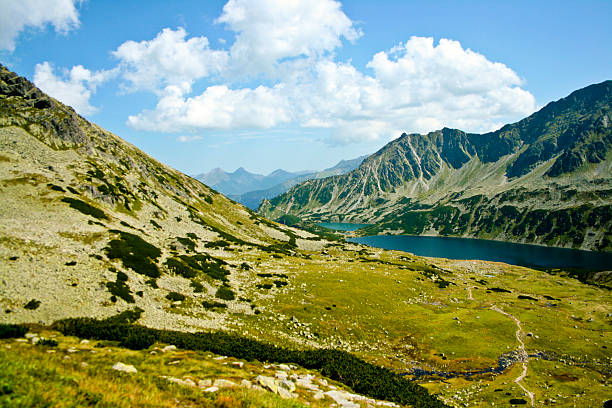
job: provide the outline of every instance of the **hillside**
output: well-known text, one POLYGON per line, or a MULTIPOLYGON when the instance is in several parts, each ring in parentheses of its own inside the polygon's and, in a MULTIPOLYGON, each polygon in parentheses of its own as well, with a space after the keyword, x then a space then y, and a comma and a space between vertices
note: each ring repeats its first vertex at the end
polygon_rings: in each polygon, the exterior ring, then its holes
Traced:
MULTIPOLYGON (((0 323, 27 323, 32 334, 57 338, 57 348, 22 338, 2 340, 0 404, 9 406, 16 399, 31 407, 50 398, 59 405, 105 404, 123 406, 132 399, 135 406, 294 406, 307 402, 320 407, 341 406, 339 391, 414 407, 507 406, 512 400, 564 406, 599 406, 612 397, 612 373, 609 290, 581 283, 560 270, 553 275, 532 269, 491 262, 433 259, 334 241, 271 222, 187 176, 160 163, 41 92, 26 79, 0 67, 0 267, 0 323), (198 388, 178 388, 189 381, 225 379, 239 384, 258 375, 272 376, 297 392, 282 404, 269 391, 281 392, 273 386, 205 394, 198 388), (300 378, 303 374, 326 380, 328 386, 317 385, 326 395, 317 400, 300 378), (136 366, 138 373, 117 373, 107 366, 121 362, 136 366), (74 332, 63 331, 69 324, 52 323, 72 317, 74 332), (281 364, 299 365, 283 378, 281 364), (129 323, 115 320, 124 312, 135 317, 129 323), (176 345, 177 351, 161 355, 167 345, 176 345), (135 353, 124 348, 137 345, 144 349, 135 353)), ((353 406, 372 406, 365 397, 354 396, 353 406)))
POLYGON ((404 234, 449 235, 541 244, 604 251, 612 249, 612 81, 606 81, 574 92, 567 97, 552 103, 525 119, 487 134, 471 134, 447 128, 426 135, 404 134, 366 159, 358 169, 346 175, 308 181, 294 187, 286 193, 262 204, 259 211, 262 215, 276 219, 288 213, 309 221, 350 221, 376 224, 361 231, 365 234, 404 234))

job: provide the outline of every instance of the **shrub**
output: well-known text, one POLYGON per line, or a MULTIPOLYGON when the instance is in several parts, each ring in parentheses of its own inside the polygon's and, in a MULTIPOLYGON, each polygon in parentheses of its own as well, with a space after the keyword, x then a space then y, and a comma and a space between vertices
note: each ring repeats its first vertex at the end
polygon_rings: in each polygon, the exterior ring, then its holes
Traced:
POLYGON ((278 288, 282 288, 280 287, 285 286, 289 283, 287 281, 275 280, 273 281, 274 285, 278 288))
POLYGON ((153 344, 155 343, 155 335, 145 328, 136 326, 130 328, 124 338, 120 341, 119 346, 127 348, 134 350, 140 350, 149 348, 153 344))
POLYGON ((20 325, 14 324, 0 324, 0 339, 13 338, 19 338, 24 336, 29 330, 25 327, 20 325))
POLYGON ((225 300, 230 301, 235 299, 235 294, 231 289, 231 288, 224 286, 222 286, 217 289, 215 296, 218 298, 225 300))
POLYGON ((222 308, 227 308, 227 305, 223 303, 214 301, 203 301, 202 304, 203 307, 207 309, 222 308))
POLYGON ((511 291, 506 289, 497 287, 492 287, 494 288, 487 288, 488 291, 500 293, 511 293, 511 291))
POLYGON ((33 310, 37 309, 40 305, 42 303, 38 300, 34 299, 32 299, 24 305, 24 308, 29 310, 33 310))
POLYGON ((128 303, 135 303, 134 297, 132 296, 131 291, 129 287, 126 283, 128 279, 127 275, 123 272, 119 271, 115 282, 107 282, 106 285, 107 288, 113 296, 119 297, 128 303))
POLYGON ((181 244, 186 247, 189 251, 195 251, 196 243, 192 240, 188 238, 181 237, 177 237, 176 240, 181 244))
POLYGON ((192 280, 190 284, 190 285, 196 293, 202 293, 204 290, 204 286, 199 282, 195 280, 192 280))
POLYGON ((185 255, 181 255, 179 258, 186 264, 193 269, 203 272, 215 280, 227 281, 226 276, 230 274, 223 266, 228 264, 220 259, 215 258, 205 254, 191 255, 193 256, 185 255))
POLYGON ((189 266, 179 258, 171 257, 166 260, 165 265, 168 269, 170 271, 178 275, 182 276, 186 278, 192 278, 197 275, 197 271, 189 266))
POLYGON ((43 346, 54 347, 58 346, 58 342, 54 339, 51 339, 41 338, 37 344, 38 345, 43 346))
POLYGON ((204 244, 205 247, 208 248, 216 249, 219 248, 226 248, 230 246, 231 245, 229 242, 222 240, 219 240, 215 241, 211 241, 204 244))
POLYGON ((137 273, 153 278, 158 278, 161 274, 155 262, 162 252, 156 247, 145 241, 136 235, 122 231, 116 230, 109 231, 118 234, 120 238, 111 240, 105 250, 109 259, 120 259, 125 267, 129 267, 137 273))
POLYGON ((49 186, 51 190, 57 191, 60 192, 65 192, 65 190, 61 187, 50 183, 46 185, 49 186))
POLYGON ((519 294, 518 299, 525 300, 538 301, 538 299, 527 295, 520 295, 519 294))
POLYGON ((181 301, 185 300, 186 297, 184 295, 177 292, 172 292, 174 291, 170 292, 166 295, 166 297, 167 299, 173 301, 181 301))
POLYGON ((81 200, 76 199, 68 197, 64 197, 61 201, 69 204, 71 208, 75 209, 86 215, 90 215, 98 219, 102 219, 109 220, 108 216, 100 209, 89 204, 81 200))

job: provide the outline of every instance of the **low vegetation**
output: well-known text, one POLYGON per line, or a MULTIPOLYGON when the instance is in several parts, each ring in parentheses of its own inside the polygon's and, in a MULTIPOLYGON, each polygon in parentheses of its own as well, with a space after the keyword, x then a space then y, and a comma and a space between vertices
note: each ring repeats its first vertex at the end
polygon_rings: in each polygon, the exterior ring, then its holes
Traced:
POLYGON ((158 330, 136 325, 84 318, 60 320, 54 324, 54 328, 67 335, 91 339, 119 341, 123 346, 134 349, 148 348, 155 342, 168 343, 187 350, 209 351, 218 354, 244 359, 250 361, 258 360, 279 363, 294 363, 310 369, 317 369, 325 376, 345 384, 357 392, 373 398, 387 400, 402 404, 409 404, 424 408, 447 406, 428 393, 426 389, 407 379, 385 368, 375 366, 345 352, 331 349, 303 350, 288 349, 222 332, 209 332, 189 333, 165 330, 158 330))

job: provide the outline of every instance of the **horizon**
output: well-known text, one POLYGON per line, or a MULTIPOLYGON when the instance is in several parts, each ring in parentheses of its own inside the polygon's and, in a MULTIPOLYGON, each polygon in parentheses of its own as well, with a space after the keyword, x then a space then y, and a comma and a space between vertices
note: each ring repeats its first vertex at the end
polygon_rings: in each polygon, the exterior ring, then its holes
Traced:
POLYGON ((70 0, 49 1, 39 4, 35 1, 1 4, 0 59, 10 69, 31 80, 46 93, 76 109, 82 116, 118 135, 160 161, 187 174, 203 174, 219 167, 230 173, 241 167, 255 174, 268 174, 279 169, 290 172, 327 169, 343 161, 373 153, 403 133, 425 133, 447 127, 480 134, 519 120, 580 88, 611 79, 612 55, 600 52, 609 47, 612 31, 605 17, 612 12, 611 3, 597 0, 572 4, 514 2, 510 4, 477 1, 459 5, 449 1, 405 3, 390 1, 374 5, 364 1, 296 1, 280 5, 270 0, 190 1, 117 4, 70 0))

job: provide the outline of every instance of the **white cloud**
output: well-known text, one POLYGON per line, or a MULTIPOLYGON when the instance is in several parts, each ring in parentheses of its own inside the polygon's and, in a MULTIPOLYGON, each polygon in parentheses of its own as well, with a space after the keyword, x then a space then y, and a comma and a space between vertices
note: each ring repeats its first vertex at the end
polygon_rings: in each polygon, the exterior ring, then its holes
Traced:
POLYGON ((202 139, 202 136, 196 135, 189 136, 185 135, 184 135, 177 137, 177 141, 184 143, 186 143, 202 139))
POLYGON ((70 30, 79 26, 79 15, 75 5, 76 0, 2 0, 0 3, 0 49, 11 51, 15 50, 15 42, 18 35, 27 27, 32 27, 41 29, 50 24, 54 26, 56 32, 65 33, 70 30))
POLYGON ((283 59, 298 57, 316 57, 333 50, 341 45, 341 37, 353 41, 362 34, 354 27, 352 22, 341 10, 341 4, 333 0, 229 0, 224 7, 222 15, 216 21, 227 24, 231 30, 237 33, 236 39, 231 48, 232 70, 242 74, 272 73, 277 62, 283 59))
POLYGON ((140 42, 128 41, 121 44, 112 54, 119 59, 124 78, 128 81, 132 90, 147 90, 159 92, 168 86, 178 87, 184 92, 189 92, 194 81, 220 72, 226 65, 228 56, 226 51, 218 51, 210 49, 208 39, 204 37, 194 37, 186 40, 187 33, 182 27, 175 30, 165 28, 153 40, 140 42))
POLYGON ((201 95, 191 98, 185 98, 181 90, 177 88, 167 88, 165 93, 160 99, 154 111, 145 111, 137 115, 129 117, 128 124, 136 129, 143 130, 173 132, 180 130, 221 129, 270 128, 290 121, 289 104, 283 100, 282 86, 271 88, 260 86, 254 89, 243 89, 233 90, 224 85, 209 86, 201 95))
POLYGON ((79 113, 84 115, 96 113, 97 109, 89 103, 89 99, 95 92, 98 86, 115 75, 117 70, 101 71, 93 72, 80 65, 73 67, 70 71, 64 70, 63 75, 59 76, 55 75, 53 67, 48 61, 35 66, 34 82, 41 90, 65 104, 71 106, 79 113))
POLYGON ((367 65, 374 75, 364 74, 349 63, 335 62, 332 56, 285 62, 279 65, 282 76, 274 86, 231 89, 225 85, 214 85, 207 88, 201 95, 189 97, 179 87, 166 89, 155 109, 130 117, 129 124, 138 129, 170 132, 215 129, 271 128, 283 124, 295 124, 305 128, 326 128, 332 135, 330 143, 349 143, 397 136, 402 132, 427 132, 447 126, 469 131, 482 132, 496 129, 500 124, 515 120, 534 111, 536 107, 534 97, 527 91, 520 88, 522 81, 514 71, 503 64, 487 60, 485 56, 464 48, 456 41, 442 39, 436 46, 432 38, 415 37, 389 51, 376 53, 367 65))

